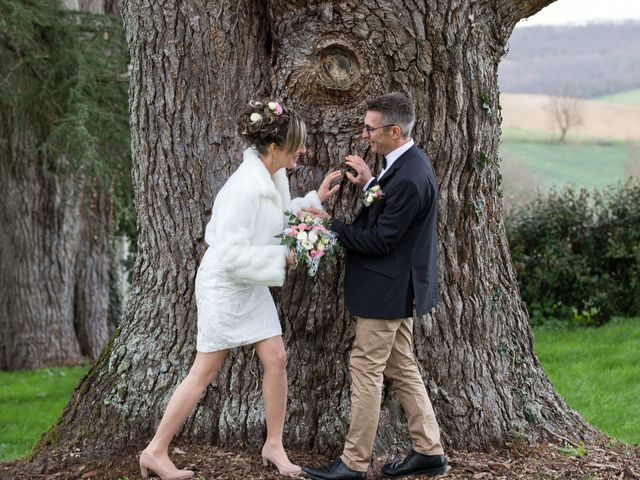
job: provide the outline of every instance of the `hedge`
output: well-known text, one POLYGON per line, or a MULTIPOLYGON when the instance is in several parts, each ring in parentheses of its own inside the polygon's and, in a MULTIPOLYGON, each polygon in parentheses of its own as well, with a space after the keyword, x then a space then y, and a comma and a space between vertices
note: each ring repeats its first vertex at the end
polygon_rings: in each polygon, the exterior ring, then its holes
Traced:
POLYGON ((624 184, 600 191, 577 190, 569 187, 561 190, 553 190, 523 205, 514 207, 507 213, 505 221, 513 262, 517 272, 522 297, 527 305, 533 324, 538 324, 551 318, 574 321, 585 324, 603 324, 613 316, 636 316, 640 314, 640 182, 631 180, 624 184))

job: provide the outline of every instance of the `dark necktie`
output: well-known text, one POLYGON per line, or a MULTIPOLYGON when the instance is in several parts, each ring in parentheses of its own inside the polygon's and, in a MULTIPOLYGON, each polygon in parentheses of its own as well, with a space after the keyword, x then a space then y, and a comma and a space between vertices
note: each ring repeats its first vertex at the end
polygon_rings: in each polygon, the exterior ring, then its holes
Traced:
POLYGON ((383 158, 383 169, 386 169, 387 167, 387 160, 386 156, 384 157, 383 158))

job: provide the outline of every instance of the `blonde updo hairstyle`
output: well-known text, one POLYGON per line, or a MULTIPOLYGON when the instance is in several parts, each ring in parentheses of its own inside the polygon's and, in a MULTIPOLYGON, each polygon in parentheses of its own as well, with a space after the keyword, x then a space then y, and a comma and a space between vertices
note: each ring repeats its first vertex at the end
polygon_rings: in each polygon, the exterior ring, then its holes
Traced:
POLYGON ((238 119, 238 134, 262 155, 266 155, 269 150, 269 145, 273 143, 280 149, 289 152, 293 152, 301 148, 306 143, 306 126, 304 121, 297 113, 277 102, 266 100, 264 101, 250 101, 248 106, 238 119))

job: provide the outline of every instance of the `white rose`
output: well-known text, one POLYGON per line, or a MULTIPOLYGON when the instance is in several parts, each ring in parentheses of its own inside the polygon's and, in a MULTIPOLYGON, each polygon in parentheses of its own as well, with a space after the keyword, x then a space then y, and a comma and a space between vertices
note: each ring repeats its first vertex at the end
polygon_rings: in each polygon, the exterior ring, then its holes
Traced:
POLYGON ((309 250, 313 249, 313 244, 311 241, 307 240, 303 240, 301 243, 302 247, 307 250, 309 250))
POLYGON ((308 237, 308 235, 306 231, 300 231, 297 235, 296 237, 297 239, 302 241, 307 239, 308 237))
POLYGON ((315 244, 317 242, 318 238, 318 236, 316 232, 312 231, 308 234, 308 239, 313 243, 315 244))

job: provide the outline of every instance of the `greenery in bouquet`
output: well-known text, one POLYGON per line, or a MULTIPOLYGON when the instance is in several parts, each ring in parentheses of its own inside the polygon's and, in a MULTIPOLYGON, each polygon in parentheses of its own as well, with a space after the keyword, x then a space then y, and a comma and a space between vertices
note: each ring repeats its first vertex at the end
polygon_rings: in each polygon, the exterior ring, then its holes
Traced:
POLYGON ((309 275, 315 277, 322 258, 332 258, 340 249, 335 233, 331 231, 327 220, 323 220, 306 212, 301 212, 297 215, 287 210, 287 225, 282 233, 276 236, 281 239, 281 243, 294 252, 296 265, 305 264, 309 275))

